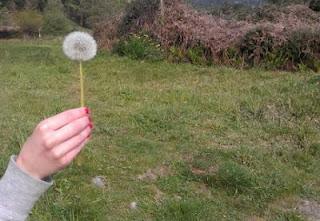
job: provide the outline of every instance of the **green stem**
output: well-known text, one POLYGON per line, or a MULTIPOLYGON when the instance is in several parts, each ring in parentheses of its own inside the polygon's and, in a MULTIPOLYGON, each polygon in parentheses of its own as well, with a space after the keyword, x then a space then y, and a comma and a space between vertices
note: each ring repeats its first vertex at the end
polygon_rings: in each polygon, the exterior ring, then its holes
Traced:
POLYGON ((83 77, 84 79, 83 72, 82 63, 80 60, 80 80, 81 96, 80 100, 81 106, 82 107, 86 106, 85 105, 84 100, 84 81, 83 77))

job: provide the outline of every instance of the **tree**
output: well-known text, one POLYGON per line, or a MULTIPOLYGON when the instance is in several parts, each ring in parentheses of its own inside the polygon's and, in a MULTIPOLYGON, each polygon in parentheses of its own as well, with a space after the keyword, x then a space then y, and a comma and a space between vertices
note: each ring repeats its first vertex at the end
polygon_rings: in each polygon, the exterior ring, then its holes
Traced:
POLYGON ((117 13, 119 8, 123 7, 127 2, 127 0, 61 0, 64 5, 67 13, 70 18, 71 19, 80 25, 84 27, 92 27, 93 24, 101 19, 101 17, 106 17, 117 13))
POLYGON ((44 12, 46 13, 50 12, 55 13, 60 13, 64 14, 64 5, 63 5, 61 0, 47 0, 47 2, 44 12))
POLYGON ((48 0, 47 7, 45 8, 44 19, 43 31, 45 34, 56 35, 63 35, 73 30, 73 26, 70 21, 66 16, 64 12, 64 7, 61 1, 62 0, 48 0))
POLYGON ((68 15, 70 16, 70 18, 82 26, 85 26, 86 21, 88 12, 90 5, 92 5, 92 0, 84 1, 86 0, 62 0, 68 15))
POLYGON ((47 0, 25 0, 24 8, 28 10, 38 10, 42 12, 45 8, 47 4, 47 0))

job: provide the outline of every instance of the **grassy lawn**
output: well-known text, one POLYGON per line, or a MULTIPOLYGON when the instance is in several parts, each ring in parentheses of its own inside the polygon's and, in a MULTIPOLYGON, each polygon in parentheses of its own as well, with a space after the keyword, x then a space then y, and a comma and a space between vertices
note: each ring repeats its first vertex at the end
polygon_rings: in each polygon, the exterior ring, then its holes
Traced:
MULTIPOLYGON (((55 176, 55 184, 33 210, 30 220, 48 221, 91 220, 155 220, 162 221, 179 220, 183 221, 194 220, 260 220, 292 221, 305 220, 304 215, 294 209, 301 199, 320 202, 320 74, 305 73, 266 72, 261 70, 238 70, 222 67, 199 67, 186 64, 152 63, 136 61, 100 53, 95 60, 85 64, 86 82, 86 100, 93 113, 95 128, 92 140, 76 162, 67 169, 55 176), (98 188, 91 184, 91 178, 102 175, 106 181, 106 188, 98 188), (130 202, 137 202, 137 209, 129 209, 130 202)), ((79 106, 78 78, 77 65, 67 60, 63 55, 58 41, 27 42, 17 41, 0 41, 0 95, 2 110, 0 117, 0 175, 4 172, 10 155, 17 152, 36 124, 46 117, 67 109, 79 106)))

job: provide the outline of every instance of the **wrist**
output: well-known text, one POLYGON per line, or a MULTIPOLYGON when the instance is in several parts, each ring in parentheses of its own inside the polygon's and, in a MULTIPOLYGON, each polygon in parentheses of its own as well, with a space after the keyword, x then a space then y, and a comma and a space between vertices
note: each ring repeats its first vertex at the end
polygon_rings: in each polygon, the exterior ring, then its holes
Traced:
POLYGON ((19 168, 20 169, 32 177, 39 180, 42 180, 43 177, 39 174, 38 174, 35 172, 29 167, 27 162, 28 162, 23 156, 19 155, 16 160, 16 164, 19 168))

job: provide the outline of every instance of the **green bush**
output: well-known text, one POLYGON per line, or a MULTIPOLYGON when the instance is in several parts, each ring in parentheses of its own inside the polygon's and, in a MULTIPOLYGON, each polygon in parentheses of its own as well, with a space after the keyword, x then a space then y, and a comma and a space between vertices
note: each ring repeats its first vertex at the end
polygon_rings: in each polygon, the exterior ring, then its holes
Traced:
POLYGON ((257 29, 250 31, 241 39, 239 44, 233 49, 227 50, 223 55, 224 63, 239 66, 241 60, 244 61, 242 65, 251 66, 262 66, 268 69, 282 69, 294 71, 301 70, 312 70, 316 71, 319 69, 320 41, 320 30, 313 30, 305 29, 292 32, 289 36, 287 40, 280 44, 275 37, 271 36, 266 28, 257 28, 257 29))
POLYGON ((240 56, 239 50, 235 47, 230 47, 222 52, 221 60, 223 64, 224 64, 237 67, 242 67, 244 66, 244 62, 241 55, 240 56))
POLYGON ((10 26, 14 25, 8 9, 5 7, 3 8, 1 8, 0 11, 0 26, 10 26))
POLYGON ((320 12, 320 0, 312 0, 310 3, 309 7, 311 7, 309 8, 315 11, 320 12))
POLYGON ((206 49, 199 44, 199 45, 192 47, 191 47, 186 50, 181 48, 177 46, 172 46, 167 52, 168 61, 180 63, 181 62, 189 62, 196 65, 207 65, 211 64, 212 57, 206 51, 206 49))
POLYGON ((201 65, 209 64, 206 57, 205 48, 200 45, 188 49, 187 53, 187 57, 192 64, 201 65))
POLYGON ((65 17, 64 14, 49 13, 47 14, 46 14, 44 18, 43 33, 51 35, 55 35, 55 36, 59 35, 63 35, 70 32, 74 29, 72 24, 70 20, 65 17))
POLYGON ((274 48, 274 41, 272 37, 268 32, 269 31, 263 28, 258 28, 248 32, 240 42, 239 46, 240 54, 243 58, 246 63, 250 66, 255 66, 260 65, 265 58, 271 53, 273 52, 274 48))
POLYGON ((168 51, 168 60, 171 62, 179 63, 182 62, 187 62, 185 54, 185 52, 182 48, 174 46, 172 46, 168 51))
POLYGON ((43 16, 39 13, 36 11, 30 10, 27 10, 23 11, 17 12, 15 16, 18 26, 20 26, 22 32, 25 34, 31 35, 40 34, 41 29, 43 25, 43 16))
POLYGON ((294 32, 293 32, 285 44, 281 46, 277 53, 277 58, 280 62, 278 63, 285 69, 290 69, 296 70, 304 66, 309 69, 317 71, 318 67, 317 63, 319 58, 320 46, 320 30, 313 31, 307 30, 299 30, 294 32))
POLYGON ((0 38, 4 38, 17 37, 19 33, 19 29, 16 25, 14 21, 14 19, 12 15, 9 10, 5 7, 4 7, 0 9, 0 27, 2 26, 11 27, 11 29, 5 30, 1 30, 0 33, 0 38))
POLYGON ((138 35, 132 34, 134 35, 131 35, 127 38, 120 40, 114 48, 113 51, 121 56, 127 56, 133 59, 137 59, 139 60, 144 59, 154 61, 158 61, 164 59, 163 54, 159 44, 158 44, 151 39, 148 35, 138 35))

